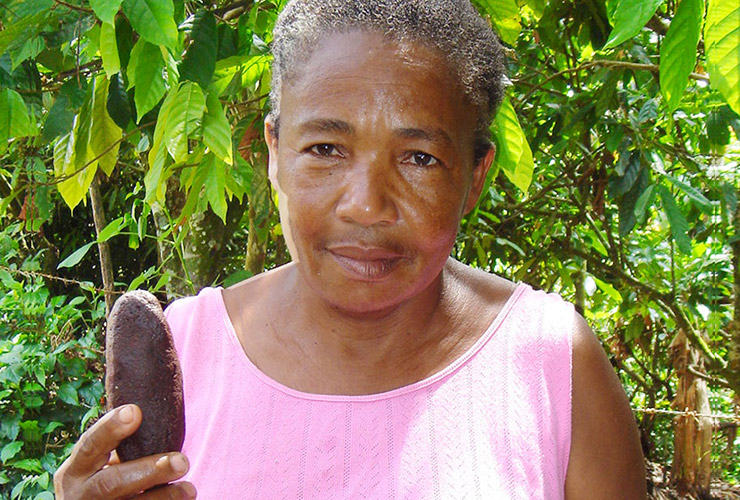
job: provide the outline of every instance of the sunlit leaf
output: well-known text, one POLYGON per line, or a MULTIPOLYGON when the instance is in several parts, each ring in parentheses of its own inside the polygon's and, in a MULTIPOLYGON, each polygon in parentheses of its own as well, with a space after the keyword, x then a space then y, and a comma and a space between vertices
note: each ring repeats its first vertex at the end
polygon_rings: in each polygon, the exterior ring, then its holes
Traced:
POLYGON ((206 105, 204 94, 199 86, 192 82, 185 82, 180 86, 175 99, 171 106, 165 132, 165 138, 167 149, 176 162, 184 161, 188 153, 188 141, 191 135, 201 127, 204 112, 206 105))
POLYGON ((0 92, 0 154, 7 148, 8 141, 18 137, 32 136, 37 134, 37 130, 28 113, 24 100, 18 93, 11 89, 5 89, 0 92))
POLYGON ((102 243, 119 234, 121 230, 125 225, 125 221, 123 217, 120 217, 115 219, 106 225, 106 227, 101 230, 96 240, 98 243, 102 243))
POLYGON ((226 224, 227 204, 225 190, 225 176, 226 164, 211 154, 205 156, 203 161, 207 163, 206 169, 207 175, 204 180, 206 197, 214 213, 226 224))
POLYGON ((675 110, 679 103, 688 83, 689 76, 696 64, 697 54, 696 48, 700 37, 704 10, 704 0, 680 0, 675 16, 671 22, 670 27, 660 47, 660 80, 661 91, 670 110, 675 110))
POLYGON ((109 78, 121 70, 116 37, 115 27, 113 24, 103 23, 100 30, 100 36, 99 49, 104 69, 109 78))
POLYGON ((153 137, 152 145, 149 151, 148 156, 149 169, 145 175, 144 180, 146 191, 146 200, 150 202, 156 199, 160 201, 164 201, 165 189, 165 168, 168 157, 168 153, 165 142, 165 130, 167 126, 172 105, 178 93, 178 88, 172 88, 165 98, 160 108, 153 137))
POLYGON ((105 23, 113 24, 116 16, 121 6, 122 0, 90 0, 90 5, 97 16, 105 23))
POLYGON ((91 242, 78 249, 67 257, 61 262, 57 265, 57 269, 73 267, 77 264, 83 259, 95 242, 91 242))
POLYGON ((123 9, 133 28, 139 35, 152 44, 165 46, 173 50, 176 45, 178 36, 176 24, 174 20, 174 8, 172 0, 123 0, 123 9))
POLYGON ((740 3, 732 0, 709 0, 704 36, 707 66, 710 77, 711 85, 719 91, 730 106, 736 113, 740 113, 740 3))
POLYGON ((599 289, 607 295, 618 304, 622 302, 622 297, 620 293, 610 284, 603 281, 595 277, 594 276, 594 280, 597 285, 599 289))
POLYGON ((516 0, 477 0, 478 3, 490 17, 496 31, 504 42, 510 45, 514 45, 521 30, 521 18, 520 9, 516 0))
MULTIPOLYGON (((155 107, 166 93, 167 89, 163 72, 165 67, 165 63, 160 48, 140 39, 135 46, 134 51, 142 44, 140 49, 137 53, 138 57, 134 57, 133 51, 131 61, 135 66, 133 86, 135 86, 134 100, 139 121, 149 111, 155 107)), ((130 72, 129 79, 133 78, 130 72)))
POLYGON ((527 191, 532 180, 534 165, 532 153, 526 138, 522 130, 513 107, 507 97, 502 104, 497 114, 492 127, 497 148, 495 163, 497 168, 503 171, 509 180, 523 192, 527 191))
POLYGON ((75 125, 71 132, 57 141, 54 148, 54 168, 57 181, 57 187, 66 204, 72 209, 83 200, 98 168, 98 164, 90 154, 89 140, 92 117, 92 105, 93 97, 91 87, 79 113, 75 119, 75 125))
POLYGON ((95 82, 92 112, 92 125, 90 131, 90 156, 97 157, 99 167, 109 176, 115 167, 118 159, 119 144, 122 137, 122 130, 114 121, 107 111, 108 95, 108 82, 106 76, 99 76, 95 82))
POLYGON ((206 101, 206 111, 203 117, 203 142, 217 157, 229 165, 234 164, 232 141, 232 133, 230 124, 225 115, 217 95, 215 92, 209 92, 206 101))
POLYGON ((637 35, 655 13, 657 9, 663 2, 663 0, 615 0, 613 11, 613 15, 609 17, 612 23, 613 29, 603 49, 612 48, 637 35))

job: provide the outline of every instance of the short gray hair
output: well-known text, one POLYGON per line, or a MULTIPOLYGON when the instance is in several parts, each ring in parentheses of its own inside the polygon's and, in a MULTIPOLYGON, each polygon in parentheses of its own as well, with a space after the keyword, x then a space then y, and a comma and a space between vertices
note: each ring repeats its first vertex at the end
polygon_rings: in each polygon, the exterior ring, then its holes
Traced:
POLYGON ((490 135, 488 129, 503 97, 504 77, 504 57, 500 43, 488 24, 478 13, 468 0, 291 0, 279 15, 273 33, 272 52, 274 56, 270 100, 274 121, 278 122, 281 87, 284 80, 297 76, 311 52, 325 36, 357 30, 374 31, 400 42, 410 41, 422 44, 440 51, 459 80, 461 89, 477 110, 475 157, 477 162, 488 151, 490 135))

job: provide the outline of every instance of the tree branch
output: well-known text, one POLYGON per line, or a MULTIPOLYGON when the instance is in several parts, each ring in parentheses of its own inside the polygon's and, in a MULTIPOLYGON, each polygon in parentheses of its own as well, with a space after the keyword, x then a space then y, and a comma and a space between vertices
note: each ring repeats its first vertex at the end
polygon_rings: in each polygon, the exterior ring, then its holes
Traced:
MULTIPOLYGON (((625 69, 649 71, 653 73, 659 73, 659 66, 654 64, 634 63, 634 62, 610 60, 594 60, 572 68, 568 68, 552 75, 548 77, 542 82, 534 86, 525 96, 521 101, 526 101, 535 93, 548 83, 553 80, 561 76, 571 73, 575 73, 597 67, 618 68, 625 69)), ((691 73, 689 78, 697 80, 708 82, 709 76, 697 73, 691 73)))
POLYGON ((80 6, 74 5, 62 0, 53 0, 56 4, 70 9, 76 11, 92 14, 95 12, 91 9, 80 6))
POLYGON ((694 327, 681 309, 676 303, 673 296, 662 292, 642 282, 627 274, 622 270, 605 263, 586 252, 581 251, 573 247, 570 242, 559 240, 561 245, 573 254, 582 258, 591 264, 646 294, 658 302, 666 311, 670 313, 676 323, 685 333, 690 342, 701 351, 709 363, 711 368, 721 371, 725 371, 727 367, 725 360, 715 354, 694 327))

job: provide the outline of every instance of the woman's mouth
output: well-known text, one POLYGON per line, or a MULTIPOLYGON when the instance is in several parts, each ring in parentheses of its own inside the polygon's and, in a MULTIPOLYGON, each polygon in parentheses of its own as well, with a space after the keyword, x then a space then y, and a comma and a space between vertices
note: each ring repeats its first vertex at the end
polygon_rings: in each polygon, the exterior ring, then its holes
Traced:
POLYGON ((381 248, 373 247, 343 246, 335 246, 328 248, 329 252, 340 267, 354 279, 362 281, 380 281, 384 279, 393 272, 404 257, 396 252, 381 248))

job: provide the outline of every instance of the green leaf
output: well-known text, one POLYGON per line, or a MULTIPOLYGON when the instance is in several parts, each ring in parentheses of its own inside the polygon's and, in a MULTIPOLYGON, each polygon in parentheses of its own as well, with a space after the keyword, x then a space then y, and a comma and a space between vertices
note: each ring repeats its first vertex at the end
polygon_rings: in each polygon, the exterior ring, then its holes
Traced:
POLYGON ((0 460, 4 463, 11 459, 19 453, 25 443, 21 441, 14 441, 2 447, 4 448, 0 452, 0 460))
POLYGON ((170 111, 178 93, 178 88, 173 88, 169 92, 160 108, 155 129, 153 136, 152 146, 148 154, 149 169, 146 174, 144 180, 146 191, 146 201, 150 202, 156 199, 162 201, 164 200, 165 190, 165 167, 168 156, 167 149, 165 143, 165 132, 169 119, 170 111))
POLYGON ((206 197, 214 213, 219 216, 225 225, 226 222, 227 204, 225 190, 225 175, 226 165, 212 154, 205 156, 203 160, 207 174, 205 178, 205 191, 206 197))
POLYGON ((615 47, 638 34, 655 13, 657 9, 663 2, 663 0, 616 0, 613 16, 609 17, 614 27, 603 49, 615 47))
POLYGON ((165 138, 167 149, 176 162, 184 161, 189 152, 188 147, 188 138, 201 127, 204 112, 206 106, 204 94, 199 86, 191 82, 185 82, 180 87, 170 110, 165 131, 165 138))
POLYGON ((676 109, 687 86, 690 74, 695 68, 697 57, 697 45, 700 37, 703 19, 704 7, 704 0, 681 0, 667 33, 660 48, 660 55, 659 78, 661 91, 666 101, 668 108, 672 111, 676 109))
POLYGON ((667 187, 660 185, 658 189, 661 200, 670 225, 673 238, 677 245, 679 250, 683 253, 689 255, 691 254, 692 246, 690 238, 687 233, 690 227, 685 217, 679 208, 673 196, 670 192, 667 187))
POLYGON ((174 20, 174 6, 172 0, 123 0, 123 9, 133 28, 139 35, 152 44, 157 45, 163 45, 170 49, 174 49, 177 44, 178 38, 177 26, 174 20))
POLYGON ((5 89, 0 92, 0 153, 4 152, 7 147, 8 141, 20 137, 31 136, 36 135, 37 131, 28 113, 24 100, 18 93, 11 89, 5 89))
POLYGON ((90 0, 90 5, 97 16, 104 23, 113 24, 116 16, 121 6, 122 0, 90 0))
POLYGON ((130 102, 124 86, 123 80, 120 73, 113 75, 110 79, 108 94, 108 100, 106 104, 106 108, 110 116, 121 129, 126 129, 132 118, 130 102))
POLYGON ((707 67, 712 87, 717 89, 736 113, 740 113, 740 3, 732 0, 710 0, 708 5, 704 36, 707 67))
POLYGON ((90 130, 92 119, 92 103, 93 99, 92 86, 88 89, 88 94, 75 121, 75 125, 71 133, 58 140, 54 148, 54 164, 55 176, 58 182, 57 187, 66 204, 72 209, 84 198, 98 168, 98 163, 90 155, 90 130))
POLYGON ((37 459, 24 459, 13 463, 12 466, 15 468, 23 470, 30 472, 40 473, 43 469, 39 460, 37 459))
POLYGON ((638 198, 635 204, 633 212, 636 219, 639 223, 644 222, 646 213, 648 208, 653 204, 655 196, 655 185, 651 183, 642 193, 638 198))
POLYGON ((91 157, 98 157, 98 165, 106 175, 110 176, 117 163, 120 141, 122 137, 122 130, 111 117, 107 111, 108 95, 108 79, 102 75, 96 78, 92 110, 92 119, 89 144, 91 157))
POLYGON ((639 171, 637 177, 634 181, 629 189, 619 200, 619 232, 620 236, 625 236, 631 232, 637 222, 635 214, 635 209, 637 202, 644 192, 648 187, 650 183, 649 175, 646 168, 642 167, 639 171))
POLYGON ((618 304, 620 304, 623 300, 621 295, 612 285, 601 280, 593 276, 593 278, 598 287, 603 292, 618 304))
POLYGON ((76 111, 84 101, 85 95, 85 90, 78 88, 74 79, 70 79, 67 83, 63 84, 46 118, 42 135, 42 140, 49 143, 55 139, 68 133, 73 129, 76 111))
POLYGON ((646 101, 641 108, 638 114, 638 123, 642 124, 648 121, 655 120, 658 115, 658 106, 656 100, 651 98, 646 101))
POLYGON ((495 163, 495 168, 502 170, 512 183, 525 193, 532 181, 534 165, 532 153, 528 143, 519 123, 516 112, 507 97, 502 103, 494 121, 492 128, 497 147, 495 163))
POLYGON ((190 34, 192 41, 185 54, 179 69, 179 73, 182 79, 197 82, 205 90, 210 83, 215 70, 218 51, 218 32, 215 17, 209 10, 199 10, 194 17, 192 30, 190 34))
POLYGON ((81 261, 90 249, 96 242, 90 242, 78 249, 58 264, 57 269, 73 267, 81 261))
POLYGON ((712 202, 702 194, 699 190, 688 184, 667 174, 664 176, 675 186, 688 196, 691 201, 703 212, 710 216, 713 212, 712 202))
POLYGON ((108 223, 104 229, 99 232, 97 239, 97 243, 102 243, 119 234, 123 226, 125 226, 125 220, 122 216, 108 223))
POLYGON ((106 74, 109 78, 113 75, 119 72, 121 68, 115 29, 114 24, 102 23, 100 31, 99 49, 104 69, 106 74))
POLYGON ((65 383, 58 388, 57 395, 60 400, 67 404, 75 406, 79 405, 79 399, 77 391, 73 385, 69 383, 65 383))
POLYGON ((206 101, 206 111, 203 117, 203 142, 217 157, 229 165, 234 164, 232 141, 232 133, 230 124, 224 113, 216 92, 209 92, 206 101))
POLYGON ((90 420, 95 419, 99 416, 99 410, 98 406, 93 406, 86 412, 81 421, 79 430, 81 434, 84 431, 87 425, 90 420))
POLYGON ((514 45, 521 30, 521 17, 519 5, 516 0, 477 0, 478 3, 490 17, 496 31, 499 35, 502 41, 510 45, 514 45))
POLYGON ((706 114, 706 121, 707 135, 711 143, 720 146, 725 146, 729 144, 731 140, 730 124, 725 114, 715 109, 706 114))
POLYGON ((46 26, 48 22, 54 19, 58 15, 50 9, 46 9, 28 16, 17 19, 10 23, 4 24, 4 28, 0 33, 0 55, 6 52, 11 45, 18 40, 27 40, 37 36, 46 26))
POLYGON ((134 100, 139 121, 149 111, 155 107, 166 93, 167 89, 163 72, 166 65, 159 47, 140 39, 132 51, 131 63, 135 68, 133 75, 129 72, 130 85, 135 87, 134 100), (136 50, 141 44, 141 49, 136 50))
POLYGON ((34 500, 54 500, 54 494, 48 491, 44 491, 37 494, 34 498, 34 500))
POLYGON ((39 55, 46 47, 44 40, 40 37, 35 37, 27 40, 23 43, 19 50, 11 52, 12 63, 11 70, 14 71, 20 64, 29 59, 32 59, 39 55))

